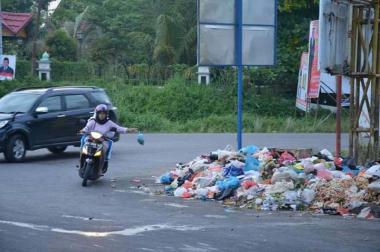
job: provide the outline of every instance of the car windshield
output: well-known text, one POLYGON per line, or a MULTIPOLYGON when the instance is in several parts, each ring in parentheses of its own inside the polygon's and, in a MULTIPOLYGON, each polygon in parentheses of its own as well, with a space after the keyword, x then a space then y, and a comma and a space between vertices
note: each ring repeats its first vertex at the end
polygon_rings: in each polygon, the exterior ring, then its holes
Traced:
POLYGON ((16 113, 14 112, 24 113, 28 112, 37 99, 41 96, 41 94, 35 93, 10 93, 0 99, 0 113, 16 113))

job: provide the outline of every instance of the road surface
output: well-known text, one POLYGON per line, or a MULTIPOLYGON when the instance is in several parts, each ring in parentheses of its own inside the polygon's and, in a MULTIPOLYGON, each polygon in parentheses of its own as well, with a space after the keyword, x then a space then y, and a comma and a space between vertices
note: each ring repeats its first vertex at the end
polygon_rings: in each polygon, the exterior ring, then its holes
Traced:
MULTIPOLYGON (((380 245, 379 235, 380 229, 380 222, 329 216, 322 216, 288 212, 258 212, 247 210, 224 208, 217 202, 210 201, 184 200, 163 196, 155 196, 136 189, 137 183, 132 180, 139 179, 152 184, 155 177, 172 168, 177 162, 188 161, 200 154, 235 144, 235 135, 229 134, 147 134, 145 146, 139 146, 133 135, 125 136, 115 146, 109 173, 102 179, 86 188, 82 188, 76 167, 79 149, 71 148, 64 155, 58 156, 52 155, 44 150, 28 153, 28 161, 22 164, 6 164, 0 155, 0 251, 191 251, 335 251, 379 251, 380 245)), ((334 149, 334 134, 251 134, 246 136, 245 143, 271 147, 296 147, 320 149, 325 148, 334 149)), ((347 147, 347 135, 343 136, 343 149, 347 147)))

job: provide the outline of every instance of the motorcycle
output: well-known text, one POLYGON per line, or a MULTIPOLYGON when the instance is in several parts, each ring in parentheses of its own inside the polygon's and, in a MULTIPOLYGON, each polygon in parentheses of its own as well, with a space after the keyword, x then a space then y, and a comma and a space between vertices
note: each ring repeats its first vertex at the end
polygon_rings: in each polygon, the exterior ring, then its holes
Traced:
POLYGON ((83 187, 86 187, 88 180, 96 181, 106 173, 108 166, 106 159, 106 155, 107 155, 104 151, 103 146, 105 141, 112 141, 113 139, 96 131, 92 131, 88 133, 81 133, 82 137, 86 137, 83 145, 80 152, 79 176, 83 179, 82 184, 83 187))

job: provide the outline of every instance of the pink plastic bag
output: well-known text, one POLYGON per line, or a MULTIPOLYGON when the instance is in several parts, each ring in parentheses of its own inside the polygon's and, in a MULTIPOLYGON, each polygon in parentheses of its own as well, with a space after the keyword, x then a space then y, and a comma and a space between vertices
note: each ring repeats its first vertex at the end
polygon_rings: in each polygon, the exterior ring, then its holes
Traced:
POLYGON ((283 153, 282 153, 279 160, 281 164, 288 164, 293 162, 296 161, 296 158, 292 155, 286 151, 283 153))
POLYGON ((329 170, 322 168, 323 169, 318 169, 317 172, 317 177, 325 179, 327 181, 328 181, 332 180, 334 176, 333 175, 329 170))

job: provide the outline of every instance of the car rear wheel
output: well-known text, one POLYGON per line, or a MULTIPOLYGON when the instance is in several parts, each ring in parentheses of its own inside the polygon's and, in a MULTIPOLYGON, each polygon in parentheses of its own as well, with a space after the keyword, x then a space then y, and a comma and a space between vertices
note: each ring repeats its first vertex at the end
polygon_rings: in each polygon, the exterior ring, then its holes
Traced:
POLYGON ((60 154, 64 152, 67 148, 67 146, 60 146, 58 147, 49 147, 48 149, 51 153, 56 154, 60 154))
POLYGON ((23 162, 26 154, 26 143, 25 138, 21 135, 15 135, 11 137, 10 138, 6 145, 4 153, 5 159, 9 162, 13 163, 18 162, 23 162))

